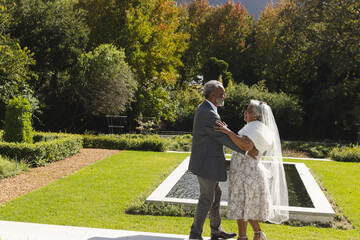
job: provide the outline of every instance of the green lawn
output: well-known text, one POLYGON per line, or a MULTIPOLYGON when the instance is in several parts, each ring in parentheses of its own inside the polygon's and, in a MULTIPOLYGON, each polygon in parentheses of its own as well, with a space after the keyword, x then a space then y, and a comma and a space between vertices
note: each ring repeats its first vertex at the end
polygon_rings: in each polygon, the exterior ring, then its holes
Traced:
MULTIPOLYGON (((156 187, 188 154, 143 152, 124 151, 85 168, 56 182, 31 193, 18 198, 0 207, 0 219, 4 220, 89 227, 142 231, 183 234, 188 235, 193 218, 180 217, 138 216, 124 214, 125 209, 134 201, 151 193, 156 187)), ((352 231, 310 227, 296 227, 268 224, 261 225, 270 240, 281 239, 317 239, 360 239, 360 163, 321 162, 315 161, 295 161, 304 163, 314 171, 327 190, 333 197, 344 213, 356 228, 352 231)), ((236 222, 231 220, 223 220, 222 227, 228 231, 237 231, 236 222)), ((203 235, 210 236, 209 222, 206 221, 203 235)), ((251 230, 248 236, 252 236, 251 230)))

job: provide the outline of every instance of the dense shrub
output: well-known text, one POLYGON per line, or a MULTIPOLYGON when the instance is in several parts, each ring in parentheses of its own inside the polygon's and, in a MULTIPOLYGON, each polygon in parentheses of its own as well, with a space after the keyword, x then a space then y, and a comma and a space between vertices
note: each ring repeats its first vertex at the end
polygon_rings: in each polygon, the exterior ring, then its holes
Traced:
POLYGON ((18 162, 14 160, 13 161, 5 157, 1 157, 0 155, 0 179, 13 176, 21 172, 22 171, 28 170, 28 165, 21 162, 18 162))
POLYGON ((182 131, 192 131, 194 115, 197 107, 200 104, 204 101, 204 97, 202 93, 202 87, 199 85, 193 85, 185 89, 172 92, 172 100, 175 106, 175 114, 176 116, 174 121, 166 124, 169 125, 169 129, 173 130, 182 131))
POLYGON ((29 102, 26 98, 22 97, 15 97, 9 101, 6 110, 4 131, 3 140, 7 142, 19 142, 32 143, 33 139, 33 133, 31 119, 32 115, 31 110, 31 106, 29 102))
POLYGON ((250 102, 251 99, 254 99, 266 102, 271 107, 277 123, 281 137, 293 137, 299 127, 302 123, 302 118, 303 112, 298 100, 284 93, 270 93, 262 83, 249 87, 242 83, 234 85, 235 84, 230 84, 226 89, 226 98, 224 107, 219 109, 219 113, 222 118, 222 120, 226 122, 232 130, 237 132, 240 129, 245 125, 244 116, 244 111, 250 102))
POLYGON ((33 167, 35 166, 44 165, 73 155, 81 150, 82 146, 82 137, 78 135, 74 135, 58 133, 36 133, 34 139, 46 140, 42 141, 36 142, 32 144, 26 143, 4 142, 0 142, 0 154, 12 158, 16 157, 23 162, 28 164, 33 167))
POLYGON ((356 146, 344 147, 337 147, 333 149, 330 153, 331 160, 332 159, 337 161, 348 162, 360 162, 360 146, 358 145, 354 145, 356 146))
POLYGON ((192 135, 188 134, 184 135, 177 135, 167 138, 168 143, 167 148, 167 150, 172 151, 183 151, 187 152, 191 151, 192 143, 192 135))
MULTIPOLYGON (((250 102, 251 99, 255 99, 267 102, 272 108, 280 133, 281 137, 292 137, 299 132, 300 127, 302 123, 303 112, 298 99, 283 93, 270 93, 262 82, 257 85, 250 87, 242 83, 238 84, 234 84, 230 82, 226 89, 226 98, 224 107, 218 108, 219 113, 222 118, 235 133, 245 125, 243 118, 244 111, 250 102)), ((176 118, 174 124, 168 124, 172 130, 192 131, 192 127, 194 114, 197 107, 204 99, 202 95, 202 87, 195 85, 188 89, 180 91, 172 96, 176 104, 176 118)))
POLYGON ((332 142, 313 142, 297 141, 291 142, 287 141, 283 141, 282 144, 282 148, 288 150, 294 150, 309 153, 310 156, 314 158, 325 158, 330 156, 330 152, 331 152, 333 148, 338 146, 340 145, 332 142))
POLYGON ((84 148, 98 148, 109 149, 130 150, 153 151, 160 152, 165 151, 166 147, 166 140, 157 135, 138 135, 140 134, 130 136, 128 134, 124 135, 102 135, 98 136, 94 135, 84 135, 83 138, 84 148))

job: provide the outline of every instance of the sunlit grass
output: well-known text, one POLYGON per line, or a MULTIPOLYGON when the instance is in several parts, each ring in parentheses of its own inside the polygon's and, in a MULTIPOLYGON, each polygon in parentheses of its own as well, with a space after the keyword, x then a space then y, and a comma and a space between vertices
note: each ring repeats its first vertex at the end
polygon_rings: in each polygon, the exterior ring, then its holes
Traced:
MULTIPOLYGON (((164 178, 190 154, 142 152, 125 151, 98 162, 45 187, 16 199, 0 207, 0 219, 4 220, 77 226, 155 232, 181 234, 188 235, 193 218, 184 217, 149 216, 129 215, 124 213, 125 209, 134 201, 149 195, 164 178)), ((355 227, 355 230, 340 230, 327 228, 305 227, 297 227, 269 224, 261 224, 269 239, 296 239, 300 240, 323 239, 360 239, 360 219, 359 215, 360 193, 359 163, 346 163, 330 162, 287 160, 297 162, 304 162, 316 175, 355 227)), ((223 219, 222 226, 226 231, 237 231, 236 221, 223 219)), ((210 236, 209 220, 204 224, 204 236, 210 236)), ((250 239, 252 238, 252 231, 248 230, 250 239)))

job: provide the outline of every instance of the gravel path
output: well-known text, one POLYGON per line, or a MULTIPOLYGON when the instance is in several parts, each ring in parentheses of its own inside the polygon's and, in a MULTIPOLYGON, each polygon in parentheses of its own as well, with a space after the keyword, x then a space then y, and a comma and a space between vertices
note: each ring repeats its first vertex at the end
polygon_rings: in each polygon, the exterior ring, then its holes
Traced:
POLYGON ((0 204, 3 204, 22 195, 42 187, 48 184, 64 177, 98 161, 120 152, 119 150, 95 149, 82 149, 79 153, 65 159, 57 161, 48 165, 31 169, 27 172, 23 172, 13 177, 0 180, 0 204))

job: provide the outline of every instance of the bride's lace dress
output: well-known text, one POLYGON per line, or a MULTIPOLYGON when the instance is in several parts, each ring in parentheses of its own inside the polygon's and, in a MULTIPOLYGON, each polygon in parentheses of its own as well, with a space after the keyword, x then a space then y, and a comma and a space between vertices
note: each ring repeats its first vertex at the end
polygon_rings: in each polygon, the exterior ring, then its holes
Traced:
POLYGON ((262 165, 261 156, 266 150, 272 140, 264 136, 269 136, 267 127, 263 124, 257 121, 254 121, 247 124, 244 128, 240 130, 238 134, 248 136, 254 143, 259 152, 257 160, 234 151, 231 159, 229 176, 228 203, 228 219, 259 220, 267 220, 271 212, 271 199, 268 180, 269 174, 268 170, 262 165))

